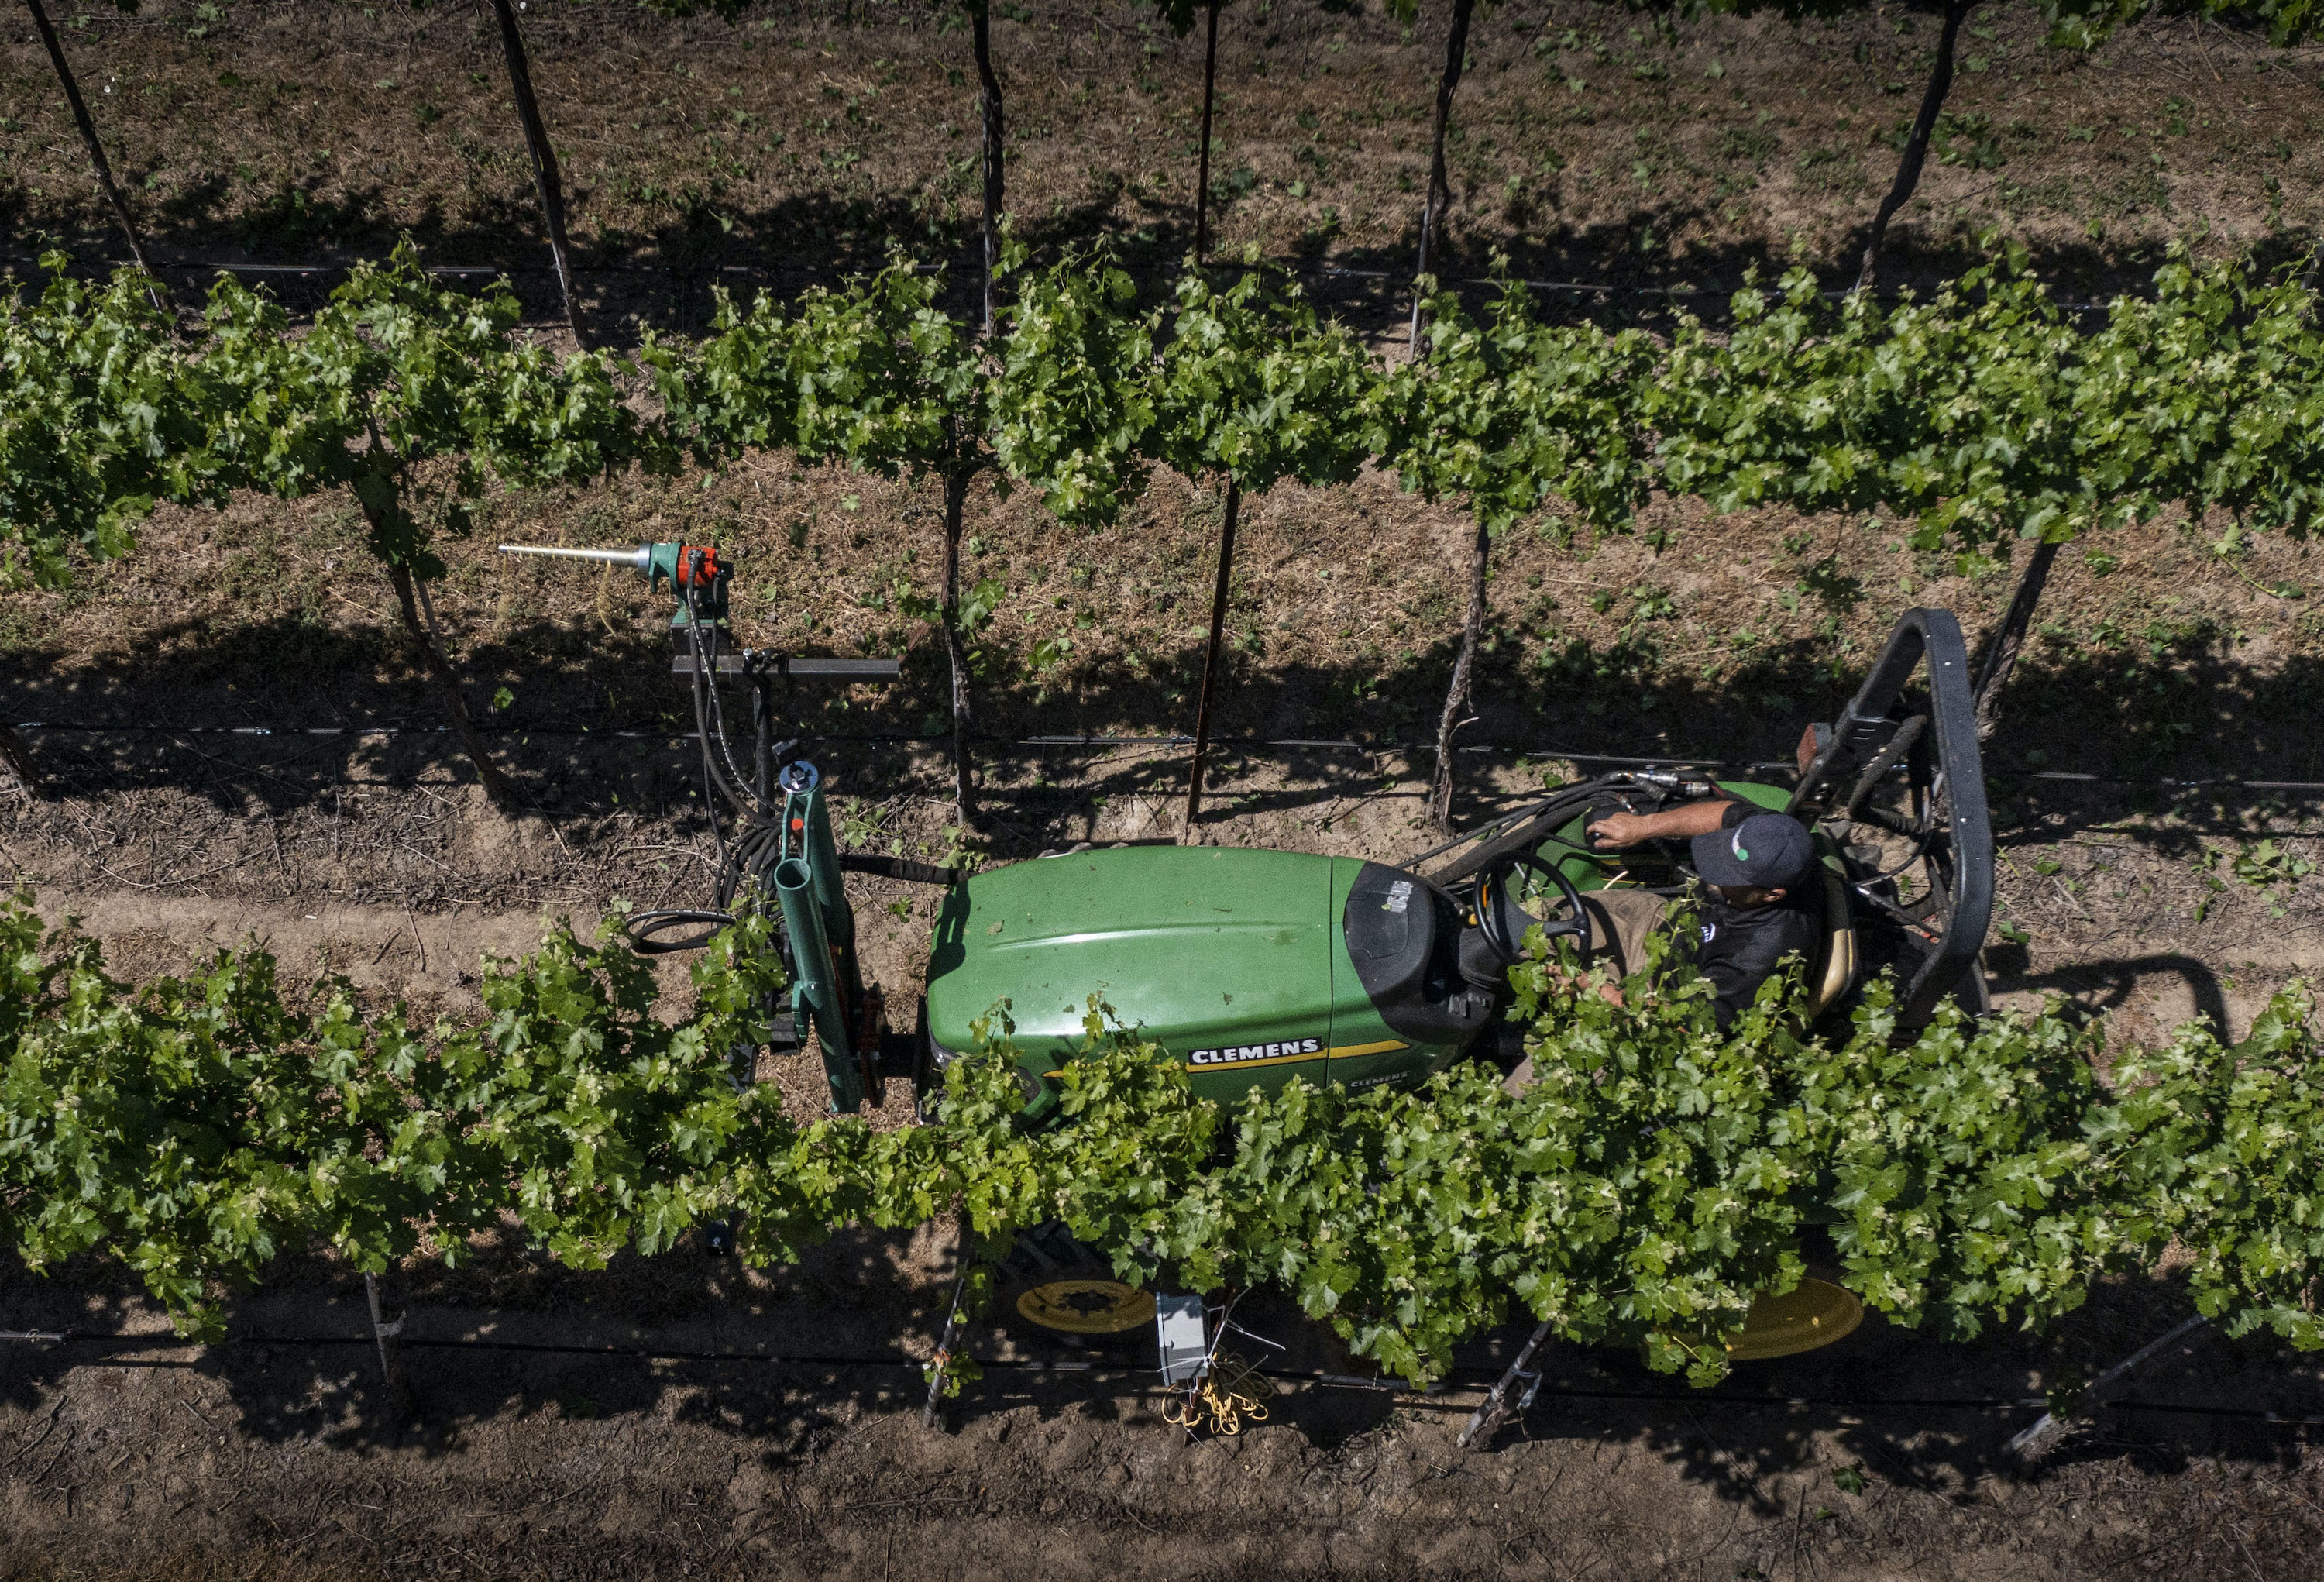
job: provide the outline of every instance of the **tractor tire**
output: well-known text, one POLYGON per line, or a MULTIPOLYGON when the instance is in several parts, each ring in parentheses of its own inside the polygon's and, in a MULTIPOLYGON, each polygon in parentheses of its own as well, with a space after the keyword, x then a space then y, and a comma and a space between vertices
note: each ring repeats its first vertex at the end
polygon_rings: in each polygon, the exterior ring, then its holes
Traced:
POLYGON ((1002 1262, 993 1284, 992 1318, 1016 1337, 1058 1346, 1111 1351, 1154 1345, 1156 1302, 1152 1292, 1120 1279, 1107 1262, 1074 1239, 1061 1225, 1051 1223, 1020 1234, 1009 1257, 1002 1262))

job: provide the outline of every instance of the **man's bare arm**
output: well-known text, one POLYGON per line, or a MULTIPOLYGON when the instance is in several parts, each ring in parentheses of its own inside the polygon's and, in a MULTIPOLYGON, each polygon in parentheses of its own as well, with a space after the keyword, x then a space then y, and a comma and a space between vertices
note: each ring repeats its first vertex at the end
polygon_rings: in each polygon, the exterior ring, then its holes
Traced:
POLYGON ((1623 812, 1611 813, 1588 827, 1588 833, 1598 846, 1608 848, 1626 847, 1653 838, 1687 838, 1720 829, 1731 800, 1720 797, 1646 815, 1623 812))

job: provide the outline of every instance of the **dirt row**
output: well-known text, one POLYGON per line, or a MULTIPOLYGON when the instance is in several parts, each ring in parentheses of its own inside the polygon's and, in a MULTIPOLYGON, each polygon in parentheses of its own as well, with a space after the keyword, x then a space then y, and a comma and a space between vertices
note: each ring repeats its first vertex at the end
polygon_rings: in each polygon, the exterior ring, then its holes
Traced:
POLYGON ((949 1245, 930 1236, 842 1239, 790 1270, 752 1272, 683 1252, 579 1276, 508 1247, 453 1275, 414 1269, 392 1281, 404 1387, 382 1387, 359 1282, 323 1264, 296 1269, 236 1304, 231 1341, 208 1349, 173 1344, 159 1315, 97 1271, 0 1278, 11 1321, 115 1337, 0 1351, 0 1575, 26 1577, 1004 1577, 1033 1567, 1144 1577, 2062 1577, 2317 1576, 2324 1495, 2300 1431, 2216 1414, 2302 1411, 2319 1384, 2311 1364, 2198 1335, 2144 1371, 2129 1409, 2111 1411, 2030 1478, 2002 1448, 2045 1386, 2152 1337, 2173 1302, 2167 1289, 2110 1289, 2054 1335, 1941 1348, 1875 1318, 1845 1342, 1802 1359, 1746 1366, 1720 1392, 1696 1395, 1619 1353, 1550 1349, 1536 1405, 1487 1451, 1462 1451, 1452 1438, 1522 1329, 1467 1347, 1452 1384, 1429 1396, 1364 1388, 1329 1337, 1260 1297, 1239 1308, 1238 1355, 1274 1370, 1258 1415, 1232 1433, 1191 1436, 1165 1420, 1148 1355, 1059 1353, 982 1326, 965 1342, 991 1370, 924 1427, 919 1369, 948 1291, 949 1245))
MULTIPOLYGON (((968 266, 978 208, 976 82, 964 35, 926 11, 887 4, 760 6, 741 24, 656 19, 621 0, 537 8, 524 19, 540 99, 565 168, 590 308, 604 326, 700 322, 715 280, 791 289, 905 246, 968 266)), ((1795 259, 1848 274, 1931 61, 1936 19, 1894 5, 1824 24, 1719 16, 1678 23, 1576 0, 1517 0, 1476 23, 1448 149, 1455 197, 1448 256, 1473 274, 1498 248, 1533 277, 1729 290, 1751 264, 1779 269, 1795 259)), ((318 262, 376 252, 408 232, 438 262, 512 267, 544 312, 553 300, 525 159, 485 12, 392 1, 359 8, 262 1, 150 0, 137 15, 78 14, 69 43, 139 218, 173 265, 318 262)), ((1972 21, 1926 177, 1891 236, 1897 278, 1929 282, 1958 272, 1995 226, 2029 243, 2062 285, 2089 292, 2142 282, 2172 236, 2296 254, 2322 223, 2313 52, 2273 51, 2260 32, 2172 16, 2137 24, 2089 55, 2045 48, 2046 23, 2030 7, 1986 5, 1972 21)), ((1410 269, 1446 14, 1404 27, 1373 6, 1299 7, 1262 0, 1223 19, 1213 178, 1218 242, 1349 272, 1333 288, 1385 325, 1401 308, 1383 281, 1410 269)), ((1174 260, 1191 244, 1202 37, 1175 39, 1147 7, 1015 6, 995 14, 993 50, 1009 106, 1008 202, 1021 236, 1043 247, 1106 233, 1141 264, 1174 260)), ((0 217, 27 256, 45 233, 106 253, 109 226, 79 168, 78 144, 28 18, 0 22, 0 217)), ((272 276, 294 298, 316 282, 272 276)))
MULTIPOLYGON (((1176 835, 1183 747, 1033 745, 1038 736, 1133 740, 1191 728, 1218 500, 1165 474, 1119 530, 1065 532, 1023 496, 972 500, 967 574, 991 589, 993 613, 972 643, 988 828, 972 837, 951 818, 939 752, 948 686, 941 644, 898 606, 930 586, 939 538, 930 502, 913 487, 763 458, 699 488, 620 480, 598 489, 495 498, 473 538, 449 543, 438 606, 470 700, 525 805, 513 818, 485 809, 392 626, 384 579, 356 541, 351 506, 244 502, 219 514, 165 511, 130 559, 90 570, 69 597, 0 592, 6 712, 25 721, 61 796, 0 806, 0 852, 50 907, 83 912, 137 973, 246 937, 274 941, 293 965, 425 997, 524 939, 545 906, 592 919, 618 897, 649 907, 702 893, 713 862, 685 693, 668 674, 667 604, 633 578, 493 555, 502 539, 602 545, 651 536, 720 542, 734 559, 737 639, 784 652, 902 654, 903 680, 881 688, 794 683, 777 706, 835 788, 843 844, 905 856, 1011 860, 1077 838, 1176 835)), ((2144 1040, 2197 1011, 2240 1026, 2268 994, 2316 965, 2323 743, 2311 706, 2324 650, 2309 546, 2274 539, 2222 556, 2215 527, 2155 523, 2064 557, 1985 756, 2001 851, 2001 924, 1987 961, 2006 995, 2068 995, 2144 1040)), ((1905 606, 1950 608, 1976 643, 2009 597, 2010 572, 1910 550, 1902 524, 1710 513, 1656 501, 1633 533, 1596 540, 1526 528, 1497 545, 1475 723, 1462 731, 1458 818, 1471 823, 1526 792, 1593 771, 1590 754, 1748 765, 1784 761, 1807 721, 1834 718, 1905 606)), ((1201 838, 1392 858, 1428 845, 1417 798, 1457 631, 1463 523, 1370 476, 1342 491, 1276 490, 1246 512, 1217 727, 1231 743, 1201 838)), ((908 993, 927 919, 904 893, 865 889, 887 982, 908 993)))

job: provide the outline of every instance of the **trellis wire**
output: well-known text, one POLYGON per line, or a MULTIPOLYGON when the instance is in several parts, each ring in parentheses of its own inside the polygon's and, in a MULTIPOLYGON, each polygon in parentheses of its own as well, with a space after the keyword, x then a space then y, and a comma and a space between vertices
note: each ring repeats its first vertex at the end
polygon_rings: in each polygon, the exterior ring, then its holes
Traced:
MULTIPOLYGON (((23 719, 11 724, 13 730, 90 735, 221 735, 254 738, 436 736, 452 734, 447 726, 266 726, 88 724, 23 719)), ((1488 744, 1456 746, 1455 753, 1509 755, 1536 761, 1634 766, 1756 771, 1788 767, 1792 760, 1737 760, 1678 754, 1651 755, 1595 754, 1524 745, 1488 744)), ((2080 772, 2044 770, 2014 771, 1997 766, 1990 772, 2023 780, 2197 791, 2214 788, 2324 793, 2324 782, 2218 777, 2138 779, 2080 772)), ((1246 737, 1213 737, 1218 745, 1241 751, 1278 750, 1434 754, 1438 749, 1431 741, 1246 737)), ((1188 735, 1039 735, 1021 736, 980 734, 971 738, 988 745, 1014 745, 1045 749, 1192 746, 1188 735)), ((662 741, 675 746, 696 740, 696 732, 480 725, 479 735, 572 740, 590 739, 662 741)), ((894 745, 938 745, 951 742, 949 734, 814 732, 813 739, 894 745)))

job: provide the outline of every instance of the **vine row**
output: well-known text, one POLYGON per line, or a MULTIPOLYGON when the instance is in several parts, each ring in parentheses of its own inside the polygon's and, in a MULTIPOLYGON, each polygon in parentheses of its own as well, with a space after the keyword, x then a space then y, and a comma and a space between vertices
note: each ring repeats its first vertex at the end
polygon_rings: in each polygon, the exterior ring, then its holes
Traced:
POLYGON ((488 791, 505 802, 510 791, 475 730, 429 611, 437 533, 463 534, 484 483, 580 483, 623 469, 710 475, 753 449, 941 486, 945 537, 941 596, 911 606, 943 632, 952 661, 957 801, 973 814, 967 638, 989 606, 960 588, 962 507, 975 477, 1036 490, 1061 524, 1090 531, 1117 523, 1158 467, 1224 486, 1218 586, 1227 587, 1239 499, 1283 481, 1340 486, 1376 464, 1428 499, 1463 503, 1476 519, 1463 630, 1439 735, 1434 816, 1449 819, 1452 733, 1464 712, 1493 540, 1532 516, 1555 530, 1627 531, 1653 492, 1702 497, 1721 511, 1764 505, 1909 519, 1914 543, 1983 572, 2029 540, 2034 595, 2059 543, 2169 509, 2230 516, 2214 552, 2239 557, 2255 532, 2309 532, 2324 487, 2324 341, 2305 281, 2176 250, 2148 299, 2117 299, 2101 327, 2082 328, 2007 246, 1927 301, 1825 300, 1805 270, 1738 292, 1723 338, 1683 313, 1671 339, 1540 320, 1526 288, 1510 282, 1479 315, 1429 282, 1425 355, 1391 366, 1268 267, 1183 274, 1168 311, 1146 305, 1102 246, 1033 270, 1010 243, 1014 301, 987 336, 940 310, 941 280, 908 262, 791 301, 722 296, 708 337, 560 356, 517 334, 518 307, 505 282, 472 296, 431 281, 407 244, 384 264, 358 265, 302 334, 265 294, 223 277, 186 326, 155 305, 133 271, 88 286, 51 256, 46 287, 0 316, 0 579, 61 587, 79 562, 123 554, 158 501, 216 509, 238 491, 351 494, 396 593, 402 626, 488 791))
POLYGON ((1802 1033, 1794 985, 1778 979, 1722 1034, 1704 984, 1682 962, 1631 978, 1618 1006, 1539 944, 1512 973, 1537 1084, 1512 1096, 1491 1067, 1462 1064, 1407 1093, 1294 1084, 1228 1110, 1192 1096, 1183 1064, 1090 1003, 1083 1056, 1064 1069, 1061 1120, 1024 1125, 1005 1005, 993 1009, 914 1125, 882 1131, 854 1116, 795 1123, 774 1090, 733 1079, 764 1041, 785 985, 767 917, 747 908, 695 966, 693 1008, 673 1023, 656 1018, 651 975, 624 946, 553 927, 537 953, 485 966, 480 1024, 417 1027, 401 1009, 365 1014, 345 983, 322 982, 294 1008, 263 951, 222 952, 199 971, 132 989, 107 976, 97 942, 44 926, 23 893, 0 912, 0 1235, 36 1271, 88 1253, 124 1263, 190 1335, 217 1336, 230 1292, 290 1252, 324 1247, 368 1272, 420 1254, 459 1263, 477 1238, 515 1224, 530 1244, 576 1268, 671 1249, 697 1225, 729 1222, 746 1262, 785 1262, 849 1225, 896 1230, 958 1213, 988 1265, 1022 1228, 1057 1220, 1129 1278, 1194 1291, 1271 1284, 1387 1370, 1420 1383, 1443 1374, 1455 1343, 1525 1310, 1576 1344, 1638 1346, 1655 1367, 1713 1383, 1751 1300, 1802 1278, 1802 1235, 1821 1224, 1844 1282, 1870 1306, 1953 1341, 2006 1324, 2037 1328, 2079 1305, 2099 1278, 2154 1269, 2166 1248, 2185 1248, 2192 1300, 2232 1336, 2264 1330, 2304 1349, 2324 1348, 2324 1069, 2305 993, 2280 995, 2233 1047, 2192 1022, 2161 1049, 2125 1051, 2102 1080, 2100 1033, 2052 1007, 1971 1022, 1953 1011, 1901 1046, 1877 987, 1843 1040, 1802 1033))

